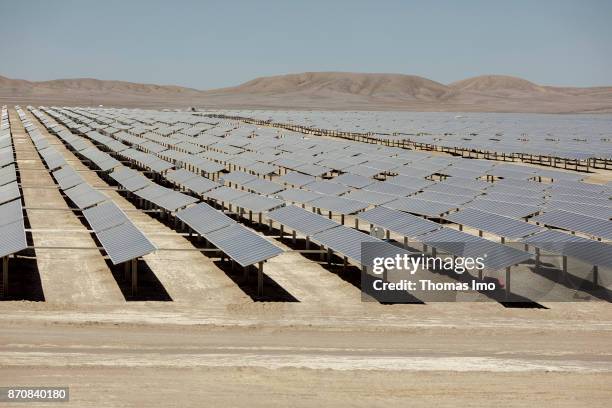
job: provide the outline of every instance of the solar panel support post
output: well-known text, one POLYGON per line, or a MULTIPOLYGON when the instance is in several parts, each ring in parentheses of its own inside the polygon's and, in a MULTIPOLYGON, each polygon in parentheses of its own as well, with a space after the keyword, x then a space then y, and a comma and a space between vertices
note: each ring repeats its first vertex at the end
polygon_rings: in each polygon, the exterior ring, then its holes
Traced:
POLYGON ((257 290, 258 296, 262 296, 263 294, 263 267, 264 263, 263 262, 259 262, 258 265, 258 288, 257 290))
POLYGON ((332 257, 333 253, 332 249, 328 247, 327 252, 327 262, 328 266, 331 266, 332 264, 332 257))
POLYGON ((8 273, 8 263, 9 259, 7 255, 2 258, 2 293, 0 293, 0 296, 3 297, 8 295, 8 282, 9 278, 8 273))
POLYGON ((127 282, 129 281, 130 265, 130 263, 129 262, 125 262, 124 265, 124 281, 127 282))
POLYGON ((269 233, 271 233, 273 229, 273 222, 270 218, 269 223, 269 233))
POLYGON ((279 239, 282 243, 282 241, 284 237, 284 227, 281 223, 280 228, 280 235, 279 239))
POLYGON ((567 272, 568 274, 567 267, 567 256, 563 255, 562 258, 562 270, 564 279, 567 279, 567 272))
POLYGON ((483 270, 482 268, 478 268, 478 278, 481 282, 483 278, 483 270))
POLYGON ((598 285, 598 267, 599 266, 595 265, 593 267, 593 277, 592 282, 594 287, 597 287, 598 285))
POLYGON ((359 219, 357 218, 355 218, 355 229, 359 229, 359 219))
POLYGON ((138 288, 138 278, 137 274, 138 270, 138 259, 136 258, 131 260, 131 287, 132 295, 136 295, 138 288))
POLYGON ((296 232, 294 229, 292 232, 292 242, 295 246, 296 242, 296 232))
POLYGON ((345 215, 343 214, 341 214, 341 224, 344 225, 345 221, 345 215))
POLYGON ((535 267, 538 268, 540 263, 540 249, 536 247, 535 250, 535 267))
POLYGON ((308 250, 310 246, 310 240, 308 236, 306 236, 305 241, 305 249, 308 250))
POLYGON ((506 269, 505 278, 505 295, 507 300, 510 296, 511 292, 510 278, 511 280, 511 268, 509 265, 506 269))

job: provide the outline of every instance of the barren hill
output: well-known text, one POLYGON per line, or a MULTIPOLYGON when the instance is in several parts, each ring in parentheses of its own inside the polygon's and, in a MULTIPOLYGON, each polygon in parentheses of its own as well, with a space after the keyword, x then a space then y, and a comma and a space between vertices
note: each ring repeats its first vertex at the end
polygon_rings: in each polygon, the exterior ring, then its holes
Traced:
POLYGON ((480 76, 459 81, 446 85, 419 76, 396 74, 329 72, 308 72, 302 73, 258 78, 234 87, 204 91, 176 86, 132 83, 120 81, 107 81, 85 78, 36 82, 0 77, 0 103, 40 104, 132 106, 153 107, 185 107, 189 106, 235 108, 327 109, 341 110, 350 109, 375 110, 523 112, 565 113, 570 112, 612 112, 612 87, 575 88, 542 86, 520 78, 496 75, 480 76))

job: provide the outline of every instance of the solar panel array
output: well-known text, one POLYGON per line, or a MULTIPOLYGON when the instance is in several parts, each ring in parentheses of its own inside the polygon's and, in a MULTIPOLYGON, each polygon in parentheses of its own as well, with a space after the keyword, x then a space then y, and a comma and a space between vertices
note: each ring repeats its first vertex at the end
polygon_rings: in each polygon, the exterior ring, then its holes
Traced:
MULTIPOLYGON (((21 193, 18 186, 13 142, 7 108, 4 105, 0 110, 0 258, 11 255, 27 248, 27 244, 21 198, 21 193)), ((6 292, 6 287, 2 289, 6 292)))
POLYGON ((367 135, 372 139, 393 142, 407 141, 424 145, 466 149, 510 155, 528 154, 561 158, 576 159, 599 158, 608 160, 612 158, 612 149, 609 130, 612 126, 611 116, 595 115, 529 115, 473 113, 462 115, 446 113, 398 112, 354 112, 241 110, 218 112, 227 116, 248 118, 302 128, 330 133, 339 132, 367 135))
MULTIPOLYGON (((83 134, 120 159, 128 159, 140 169, 149 170, 179 189, 230 208, 234 206, 248 211, 272 214, 280 206, 298 203, 317 212, 328 211, 337 214, 366 214, 381 205, 397 213, 441 219, 484 230, 503 237, 519 239, 543 230, 532 223, 531 217, 562 208, 576 214, 587 212, 609 223, 611 187, 581 182, 582 175, 563 171, 487 161, 437 156, 425 152, 339 140, 316 140, 305 135, 273 128, 250 125, 237 121, 198 116, 183 112, 166 112, 105 109, 64 109, 52 108, 45 111, 74 132, 83 134), (579 205, 586 197, 593 200, 589 206, 579 205), (171 165, 161 164, 151 167, 158 159, 171 165)), ((146 176, 132 177, 136 184, 145 184, 146 176)), ((412 232, 406 227, 398 234, 412 232)), ((600 234, 592 237, 608 239, 600 234)))
MULTIPOLYGON (((35 147, 63 192, 82 212, 85 218, 113 264, 115 265, 139 258, 156 250, 156 248, 150 241, 132 222, 117 205, 105 195, 90 185, 64 160, 62 155, 53 147, 49 145, 47 139, 21 109, 17 109, 20 117, 35 147)), ((61 138, 75 149, 88 150, 87 157, 98 167, 104 163, 114 163, 115 159, 109 157, 103 152, 96 153, 97 148, 92 146, 86 141, 69 135, 64 131, 61 138)), ((47 118, 39 116, 40 120, 51 128, 51 124, 47 118)))
MULTIPOLYGON (((243 266, 261 262, 284 252, 266 239, 204 203, 194 204, 200 202, 198 198, 158 184, 146 177, 140 172, 127 167, 116 161, 116 166, 106 166, 110 177, 136 197, 145 201, 151 206, 155 206, 171 213, 176 213, 176 217, 201 235, 227 255, 243 266), (213 213, 225 219, 226 224, 221 228, 212 230, 202 227, 202 220, 208 224, 213 213), (192 216, 197 213, 201 220, 192 216), (201 211, 205 206, 209 211, 201 211)), ((135 250, 143 250, 147 247, 141 236, 137 236, 138 230, 122 224, 97 232, 96 227, 92 226, 103 246, 116 254, 115 259, 123 259, 130 254, 124 249, 131 246, 135 250), (133 237, 133 243, 125 242, 125 233, 133 237)), ((99 151, 97 147, 85 147, 78 139, 87 140, 55 125, 53 120, 32 109, 33 114, 46 126, 55 133, 84 159, 89 159, 94 166, 102 170, 98 163, 75 149, 74 144, 87 150, 96 149, 102 154, 89 155, 101 158, 109 154, 99 151)), ((154 172, 170 170, 175 166, 169 162, 167 166, 157 162, 156 156, 142 156, 139 151, 134 150, 129 156, 124 153, 131 150, 113 143, 115 153, 125 158, 134 160, 138 165, 154 172)), ((242 201, 235 201, 242 208, 258 212, 279 206, 283 201, 239 191, 242 201)), ((105 201, 105 196, 99 197, 89 191, 90 187, 84 182, 65 191, 66 195, 81 208, 105 201), (72 192, 76 189, 82 190, 76 194, 72 192)), ((187 188, 195 180, 201 180, 200 187, 207 184, 211 189, 220 185, 184 169, 177 169, 164 174, 174 184, 187 188)), ((107 225, 108 219, 118 216, 116 209, 106 206, 108 202, 92 208, 100 211, 83 210, 86 218, 91 217, 95 225, 107 225)), ((205 187, 201 193, 205 194, 209 189, 205 187)), ((108 158, 104 157, 104 162, 108 162, 108 158)), ((222 191, 221 187, 214 191, 222 191)), ((237 191, 226 187, 227 190, 237 191)))

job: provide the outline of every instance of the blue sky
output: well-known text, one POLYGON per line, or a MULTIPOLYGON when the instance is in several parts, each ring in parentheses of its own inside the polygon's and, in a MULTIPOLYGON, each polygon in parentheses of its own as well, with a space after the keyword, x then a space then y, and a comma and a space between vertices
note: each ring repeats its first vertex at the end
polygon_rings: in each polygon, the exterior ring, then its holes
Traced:
POLYGON ((83 77, 181 85, 204 89, 235 85, 259 76, 310 71, 390 72, 420 75, 444 83, 490 73, 519 76, 541 84, 576 86, 612 85, 612 1, 471 1, 467 0, 445 1, 264 1, 120 1, 108 0, 56 1, 0 0, 0 75, 31 80, 83 77))

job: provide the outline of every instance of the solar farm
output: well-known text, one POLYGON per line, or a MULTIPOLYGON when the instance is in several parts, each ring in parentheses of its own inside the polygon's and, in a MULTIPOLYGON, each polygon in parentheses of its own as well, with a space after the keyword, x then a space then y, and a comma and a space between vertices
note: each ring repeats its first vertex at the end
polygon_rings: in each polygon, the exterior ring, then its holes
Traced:
POLYGON ((440 384, 461 384, 444 392, 450 402, 478 393, 494 372, 501 392, 529 393, 534 386, 546 400, 606 400, 609 381, 610 302, 612 250, 610 143, 605 116, 575 121, 563 116, 551 119, 548 134, 528 116, 497 119, 449 117, 436 128, 430 114, 242 111, 179 111, 81 107, 3 106, 0 135, 0 255, 2 259, 0 368, 18 384, 68 384, 76 406, 104 406, 101 395, 113 395, 118 406, 173 405, 176 397, 160 390, 173 390, 195 398, 267 406, 271 394, 292 406, 310 406, 318 397, 345 405, 347 392, 364 406, 373 406, 391 395, 412 396, 412 389, 441 399, 440 384), (462 275, 422 267, 418 275, 443 286, 463 282, 495 283, 497 289, 447 297, 413 295, 397 303, 361 291, 368 265, 363 247, 373 244, 380 255, 473 257, 485 255, 483 268, 462 275), (315 383, 321 396, 295 400, 294 393, 310 395, 315 383), (230 390, 211 394, 212 384, 222 384, 230 390), (522 123, 525 132, 508 133, 522 123))
MULTIPOLYGON (((36 254, 57 251, 101 257, 107 268, 89 279, 104 281, 110 292, 121 290, 124 300, 181 300, 181 294, 168 292, 164 263, 165 254, 190 257, 186 269, 199 271, 198 281, 206 280, 212 267, 232 280, 252 301, 304 301, 318 296, 304 292, 318 287, 300 282, 319 279, 319 273, 359 288, 362 243, 376 243, 390 252, 448 254, 452 256, 487 254, 479 279, 496 279, 505 290, 489 298, 498 301, 537 301, 528 297, 533 280, 513 291, 513 274, 538 276, 540 267, 557 270, 545 278, 559 284, 570 275, 605 292, 610 281, 612 226, 612 184, 605 181, 612 152, 609 139, 595 129, 589 137, 559 151, 554 147, 582 128, 565 129, 565 138, 545 139, 524 145, 544 149, 538 162, 550 165, 533 165, 533 153, 509 136, 502 142, 464 141, 450 134, 423 137, 423 128, 414 132, 417 136, 405 135, 406 124, 390 120, 381 125, 368 114, 347 116, 358 124, 349 129, 337 114, 294 114, 262 112, 177 112, 118 109, 37 107, 2 109, 2 230, 0 246, 3 261, 2 296, 8 299, 44 299, 46 280, 55 278, 41 271, 36 295, 20 273, 25 260, 37 264, 36 254), (93 247, 61 242, 70 231, 53 221, 60 215, 79 222, 93 247), (159 244, 133 217, 154 225, 181 245, 159 244), (21 173, 30 171, 33 162, 48 181, 48 185, 26 184, 21 173), (296 270, 286 273, 287 265, 296 260, 317 272, 308 278, 296 270), (35 194, 36 187, 63 197, 51 206, 35 194), (26 164, 14 145, 17 137, 30 146, 26 164), (569 159, 579 171, 560 170, 554 165, 569 159), (464 151, 474 151, 473 142, 488 159, 471 156, 464 151), (463 153, 447 153, 461 146, 463 153), (491 160, 492 151, 503 155, 491 160), (588 182, 595 174, 600 182, 588 182), (391 131, 394 124, 404 131, 391 131)), ((432 280, 453 279, 431 271, 432 280)), ((80 280, 79 271, 72 271, 74 281, 80 280)), ((183 285, 190 284, 187 273, 183 285)))

